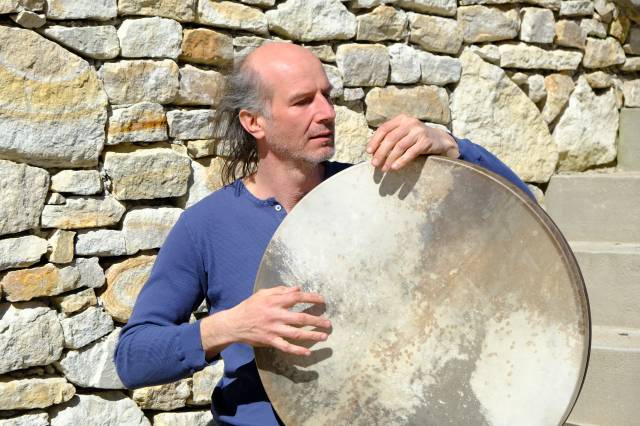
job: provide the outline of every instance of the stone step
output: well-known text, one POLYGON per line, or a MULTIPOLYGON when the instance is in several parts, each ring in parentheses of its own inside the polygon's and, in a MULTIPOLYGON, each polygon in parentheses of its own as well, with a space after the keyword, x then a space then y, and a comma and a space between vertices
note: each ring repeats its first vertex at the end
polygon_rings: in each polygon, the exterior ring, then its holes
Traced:
POLYGON ((600 242, 569 242, 575 255, 584 278, 590 303, 592 324, 599 326, 628 327, 640 329, 640 243, 631 244, 600 242))
POLYGON ((599 173, 583 173, 559 174, 552 176, 545 195, 546 210, 561 230, 568 241, 603 241, 629 243, 640 243, 640 172, 599 173))
POLYGON ((618 142, 617 165, 620 170, 640 171, 640 108, 622 108, 620 115, 618 142))
POLYGON ((593 330, 590 360, 584 384, 575 406, 567 422, 573 425, 627 426, 637 425, 640 421, 640 329, 624 329, 608 327, 594 327, 593 330))

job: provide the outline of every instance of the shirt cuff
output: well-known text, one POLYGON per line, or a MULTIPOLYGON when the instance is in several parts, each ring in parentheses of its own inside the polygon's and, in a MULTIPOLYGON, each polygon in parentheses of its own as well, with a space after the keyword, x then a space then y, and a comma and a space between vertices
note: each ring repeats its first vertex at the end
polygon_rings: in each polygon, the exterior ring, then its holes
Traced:
POLYGON ((200 320, 198 320, 193 323, 183 324, 179 326, 178 340, 176 350, 179 360, 192 374, 210 364, 206 359, 205 353, 202 347, 202 344, 200 332, 200 320))

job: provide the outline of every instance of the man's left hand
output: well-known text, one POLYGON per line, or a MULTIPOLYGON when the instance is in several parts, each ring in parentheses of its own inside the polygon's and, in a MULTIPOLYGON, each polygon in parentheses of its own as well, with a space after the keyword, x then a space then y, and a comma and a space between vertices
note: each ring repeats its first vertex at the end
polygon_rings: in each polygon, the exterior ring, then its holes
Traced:
POLYGON ((437 128, 427 126, 416 118, 404 115, 399 115, 380 126, 376 131, 367 146, 367 152, 373 155, 372 162, 373 167, 381 167, 383 172, 400 169, 421 155, 442 155, 452 158, 459 158, 459 152, 457 143, 453 137, 445 131, 437 128))

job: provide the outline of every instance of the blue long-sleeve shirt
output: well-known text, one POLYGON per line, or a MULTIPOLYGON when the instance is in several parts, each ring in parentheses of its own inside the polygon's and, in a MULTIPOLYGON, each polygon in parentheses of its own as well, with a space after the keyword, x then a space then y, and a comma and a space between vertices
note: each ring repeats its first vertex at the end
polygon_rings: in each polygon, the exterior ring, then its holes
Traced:
MULTIPOLYGON (((252 295, 254 282, 262 256, 272 236, 287 213, 274 198, 263 200, 255 198, 239 180, 218 190, 184 212, 169 234, 158 255, 148 280, 139 295, 130 320, 121 332, 115 356, 118 374, 125 385, 132 388, 170 382, 186 377, 208 365, 201 342, 199 321, 188 324, 190 315, 206 297, 209 315, 233 307, 252 295)), ((260 381, 255 364, 253 349, 246 344, 232 344, 221 352, 224 363, 224 376, 214 391, 212 409, 218 421, 239 425, 277 425, 278 421, 260 381)), ((533 198, 525 184, 505 165, 483 148, 466 140, 458 140, 461 159, 484 167, 508 179, 533 198)), ((332 162, 325 166, 325 179, 350 165, 332 162)))

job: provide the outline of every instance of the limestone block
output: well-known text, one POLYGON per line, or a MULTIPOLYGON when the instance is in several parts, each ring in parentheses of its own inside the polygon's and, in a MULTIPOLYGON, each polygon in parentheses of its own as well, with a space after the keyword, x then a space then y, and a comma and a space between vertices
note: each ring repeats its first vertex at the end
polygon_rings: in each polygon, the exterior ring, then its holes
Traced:
POLYGON ((330 94, 330 98, 338 98, 343 95, 344 85, 342 75, 339 69, 335 66, 331 65, 323 64, 323 68, 328 79, 332 87, 330 94))
POLYGON ((0 2, 0 14, 5 14, 18 12, 20 9, 20 5, 19 0, 2 0, 2 2, 0 2))
POLYGON ((117 200, 111 196, 97 197, 69 196, 64 205, 46 205, 42 211, 41 222, 43 228, 76 229, 109 226, 117 224, 125 211, 125 207, 117 200))
POLYGON ((66 202, 66 198, 60 194, 54 192, 50 192, 52 193, 49 193, 45 201, 45 204, 56 205, 61 205, 65 203, 66 202))
POLYGON ((117 17, 117 0, 47 0, 47 6, 46 15, 48 19, 81 19, 108 20, 117 17))
POLYGON ((211 396, 214 388, 221 378, 224 372, 224 364, 221 360, 212 365, 208 366, 192 375, 192 391, 191 395, 187 401, 187 404, 192 405, 202 405, 209 406, 211 403, 211 396))
POLYGON ((343 76, 344 86, 383 86, 386 84, 389 72, 389 56, 386 46, 378 44, 343 44, 338 47, 336 54, 336 61, 339 69, 343 76))
POLYGON ((630 30, 627 42, 624 46, 624 50, 627 54, 634 55, 640 55, 640 26, 633 26, 630 30))
POLYGON ((0 159, 0 196, 0 235, 15 233, 38 227, 40 214, 43 208, 49 185, 49 175, 46 170, 0 159))
POLYGON ((613 16, 616 11, 616 7, 614 2, 607 0, 594 0, 594 8, 597 13, 603 22, 609 23, 613 18, 613 16))
POLYGON ((560 7, 561 0, 527 0, 523 1, 509 0, 460 0, 459 4, 462 6, 479 4, 494 5, 507 5, 517 3, 524 3, 541 7, 547 8, 551 10, 558 11, 560 7))
POLYGON ((539 8, 522 8, 522 19, 520 31, 520 40, 528 42, 545 44, 553 42, 553 40, 555 33, 554 25, 555 21, 553 13, 551 10, 539 8))
POLYGON ((113 358, 119 335, 120 329, 116 328, 108 335, 78 350, 69 350, 57 361, 54 364, 57 369, 62 372, 68 381, 78 386, 105 389, 125 389, 116 372, 115 364, 113 358))
POLYGON ((495 65, 499 65, 501 55, 498 46, 491 44, 485 44, 481 46, 473 45, 466 48, 479 56, 485 61, 495 65))
POLYGON ((129 60, 110 63, 105 63, 100 69, 99 74, 110 102, 114 104, 128 104, 140 102, 153 102, 162 104, 171 103, 178 93, 179 85, 179 68, 174 61, 167 59, 158 61, 148 60, 129 60))
POLYGON ((76 232, 57 229, 53 233, 49 238, 48 243, 50 250, 48 254, 48 260, 53 263, 58 263, 60 264, 69 263, 73 260, 74 254, 74 240, 76 232))
POLYGON ((624 64, 620 67, 620 70, 624 72, 636 72, 640 71, 640 57, 627 57, 624 64))
POLYGON ((148 17, 150 18, 128 19, 124 20, 120 26, 117 32, 121 48, 121 56, 128 58, 138 58, 142 57, 159 58, 166 58, 177 59, 180 53, 182 38, 182 27, 177 21, 170 19, 158 17, 148 17))
POLYGON ((180 60, 195 63, 225 67, 233 63, 233 39, 228 35, 204 28, 197 28, 195 29, 185 29, 183 32, 180 60))
POLYGON ((287 0, 277 5, 277 9, 268 11, 266 13, 270 31, 284 38, 300 41, 346 40, 353 38, 356 34, 356 18, 339 0, 287 0))
POLYGON ((401 40, 406 36, 407 30, 407 17, 405 12, 386 5, 381 5, 369 13, 357 17, 357 31, 356 40, 378 41, 389 40, 401 40))
POLYGON ((335 153, 331 160, 336 161, 350 163, 358 163, 367 159, 366 146, 371 137, 373 132, 368 126, 366 118, 363 114, 353 111, 346 107, 342 106, 335 106, 336 115, 335 124, 335 153))
POLYGON ((546 92, 544 76, 539 74, 535 74, 528 77, 527 82, 527 93, 529 97, 534 103, 538 103, 545 99, 547 94, 546 92))
POLYGON ((158 413, 153 416, 153 422, 154 426, 211 426, 215 425, 212 414, 210 410, 204 410, 202 411, 189 411, 170 413, 158 413))
POLYGON ((335 54, 331 46, 327 45, 316 45, 312 46, 305 46, 310 50, 323 62, 328 62, 335 63, 335 54))
POLYGON ((208 0, 199 0, 197 10, 197 22, 207 25, 235 30, 242 30, 262 34, 268 34, 267 18, 263 12, 259 9, 228 1, 208 0))
POLYGON ((245 4, 257 6, 262 8, 266 8, 271 7, 275 5, 275 0, 240 0, 240 2, 245 4))
POLYGON ((640 107, 640 79, 635 79, 633 80, 627 80, 623 82, 624 106, 627 107, 640 107))
POLYGON ((204 110, 173 110, 167 112, 167 118, 169 126, 169 135, 174 138, 183 139, 204 139, 214 137, 213 119, 214 115, 214 110, 202 109, 204 110))
POLYGON ((102 308, 90 307, 82 312, 71 317, 65 318, 60 321, 63 330, 64 344, 65 348, 78 349, 102 337, 111 332, 114 328, 113 320, 102 308))
POLYGON ((594 4, 592 0, 563 0, 560 5, 559 16, 570 16, 574 17, 579 16, 585 16, 589 17, 593 16, 594 12, 594 4))
POLYGON ((584 77, 580 77, 570 98, 569 103, 554 130, 553 136, 560 153, 559 170, 571 170, 580 171, 595 165, 608 163, 614 160, 616 156, 616 150, 615 143, 619 119, 615 96, 612 88, 603 94, 595 94, 584 77))
POLYGON ((112 265, 106 272, 107 284, 107 288, 100 298, 103 303, 106 310, 116 321, 124 323, 128 320, 132 312, 135 301, 138 295, 149 275, 156 256, 140 255, 112 265))
POLYGON ((75 247, 76 254, 82 256, 119 256, 127 254, 124 235, 121 231, 105 229, 97 229, 93 230, 81 231, 77 233, 77 239, 75 247))
POLYGON ((530 182, 546 182, 553 173, 558 159, 557 149, 549 133, 547 125, 542 119, 536 106, 506 74, 501 68, 487 63, 472 52, 465 51, 461 57, 462 67, 462 77, 451 98, 452 128, 455 136, 468 138, 484 146, 509 166, 524 180, 530 182))
POLYGON ((46 0, 19 0, 19 5, 25 10, 33 11, 36 12, 43 11, 45 6, 46 0))
POLYGON ((503 44, 499 46, 500 54, 500 66, 504 68, 537 69, 542 69, 558 71, 567 70, 576 70, 582 60, 582 53, 573 51, 559 50, 547 51, 539 47, 519 43, 517 44, 503 44))
POLYGON ((365 99, 367 107, 366 117, 368 123, 372 126, 378 126, 384 122, 400 114, 406 114, 421 120, 442 124, 446 124, 450 121, 449 98, 445 89, 434 86, 418 86, 410 88, 403 88, 392 86, 381 88, 375 88, 369 91, 365 99))
POLYGON ((590 86, 595 89, 602 89, 609 88, 615 85, 613 75, 600 71, 596 71, 587 74, 583 74, 590 86))
POLYGON ((580 27, 584 30, 586 37, 593 36, 591 37, 605 38, 607 35, 607 31, 603 23, 595 19, 585 18, 580 21, 580 27))
POLYGON ((189 380, 184 379, 179 381, 167 384, 140 388, 133 390, 131 396, 138 406, 143 409, 150 409, 164 411, 169 411, 186 406, 186 402, 191 393, 189 380))
MULTIPOLYGON (((112 183, 112 192, 114 197, 119 200, 134 200, 182 196, 186 191, 190 173, 188 157, 178 154, 165 144, 157 144, 147 148, 140 148, 120 145, 109 149, 105 154, 104 170, 112 183)), ((171 127, 171 118, 168 119, 171 127)))
POLYGON ((461 66, 460 61, 456 58, 445 56, 434 55, 428 52, 420 52, 419 57, 421 69, 421 82, 424 84, 442 86, 459 81, 461 73, 461 66))
MULTIPOLYGON (((63 337, 62 330, 55 311, 40 302, 11 303, 0 303, 0 350, 3 355, 0 359, 0 374, 33 366, 46 365, 60 358, 63 348, 63 337)), ((0 404, 5 409, 6 405, 0 404)))
POLYGON ((203 70, 190 65, 186 65, 180 69, 180 86, 178 95, 174 103, 180 105, 207 105, 214 106, 218 103, 221 96, 224 85, 224 75, 214 70, 203 70))
POLYGON ((547 94, 547 98, 541 114, 545 122, 549 124, 553 122, 564 108, 568 101, 570 96, 574 89, 575 85, 571 77, 563 74, 551 74, 546 76, 544 82, 547 94))
POLYGON ((408 10, 413 10, 421 13, 446 16, 450 16, 452 17, 456 15, 457 5, 455 0, 398 0, 394 3, 398 6, 408 10))
POLYGON ((462 29, 457 20, 445 18, 418 14, 410 12, 407 15, 410 27, 410 41, 418 45, 428 51, 455 54, 459 51, 463 41, 463 34, 462 29))
POLYGON ((458 8, 457 18, 463 33, 463 38, 466 43, 472 43, 503 40, 507 40, 517 38, 520 28, 520 18, 517 10, 513 9, 506 11, 494 8, 477 5, 473 6, 464 6, 458 8))
POLYGON ((125 396, 122 392, 113 391, 89 395, 81 394, 77 395, 67 403, 59 405, 50 409, 51 423, 52 426, 78 426, 78 419, 92 419, 96 424, 103 425, 151 426, 151 424, 142 411, 131 399, 125 396))
POLYGON ((64 170, 57 173, 51 177, 51 190, 61 193, 69 193, 81 195, 91 195, 96 194, 102 191, 102 183, 99 172, 96 170, 64 170))
POLYGON ((586 33, 577 22, 563 20, 556 23, 556 36, 555 43, 559 46, 573 47, 584 50, 587 39, 586 33))
POLYGON ((93 288, 99 288, 105 283, 105 276, 97 257, 93 257, 91 258, 76 258, 71 265, 72 266, 77 268, 80 274, 80 278, 78 288, 86 287, 93 288))
POLYGON ((0 271, 12 268, 20 268, 29 266, 39 261, 42 255, 47 252, 47 240, 33 235, 23 236, 24 237, 9 238, 0 240, 0 271))
POLYGON ((4 419, 0 419, 0 426, 49 426, 49 415, 45 412, 31 412, 28 414, 20 415, 18 416, 4 419))
POLYGON ((16 15, 11 15, 11 19, 16 23, 22 27, 28 29, 33 29, 42 27, 46 22, 46 16, 43 14, 39 14, 30 11, 22 10, 16 15))
POLYGON ((94 68, 87 62, 55 43, 30 30, 0 26, 0 45, 2 49, 2 60, 0 64, 0 102, 3 106, 0 112, 0 154, 3 158, 46 167, 80 167, 96 165, 104 142, 104 129, 107 116, 107 100, 94 68))
POLYGON ((388 47, 390 67, 389 83, 396 83, 407 84, 419 82, 421 76, 421 71, 420 62, 417 60, 418 56, 418 51, 412 47, 405 44, 397 43, 388 47))
POLYGON ((350 0, 350 6, 355 9, 370 9, 377 6, 384 4, 393 4, 397 3, 397 0, 350 0))
POLYGON ((120 15, 131 15, 158 16, 173 19, 182 22, 191 22, 195 20, 196 15, 195 13, 197 0, 147 0, 143 1, 135 0, 118 0, 118 11, 120 15))
POLYGON ((38 378, 14 379, 10 377, 0 377, 0 406, 5 410, 44 408, 70 400, 75 395, 75 388, 63 378, 56 377, 44 378, 38 378))
POLYGON ((218 141, 214 139, 205 139, 201 140, 192 140, 186 141, 187 151, 190 157, 195 159, 212 156, 215 156, 217 151, 216 148, 218 141))
MULTIPOLYGON (((211 158, 212 157, 203 159, 191 161, 192 174, 189 180, 189 188, 186 195, 178 199, 178 207, 187 208, 199 201, 214 191, 222 187, 221 173, 223 164, 223 160, 221 157, 211 158)), ((217 150, 223 144, 219 144, 216 147, 217 150)))
POLYGON ((631 24, 629 18, 623 15, 620 15, 611 23, 609 31, 610 35, 617 39, 621 44, 625 42, 628 36, 631 24))
POLYGON ((141 250, 147 250, 161 247, 170 231, 180 216, 183 210, 179 208, 171 207, 140 207, 129 211, 124 218, 122 231, 126 244, 127 254, 134 254, 141 250))
POLYGON ((56 41, 62 45, 73 50, 81 55, 96 59, 112 59, 118 56, 120 50, 120 46, 115 26, 110 25, 94 26, 71 27, 59 25, 53 25, 43 29, 43 34, 49 38, 56 41))
POLYGON ((107 145, 113 145, 126 142, 145 142, 162 141, 167 139, 167 123, 164 109, 161 104, 147 102, 143 102, 125 107, 114 109, 109 121, 107 133, 107 145))
POLYGON ((51 300, 54 306, 61 312, 67 315, 70 315, 78 312, 90 306, 93 306, 97 304, 97 299, 93 287, 75 292, 58 296, 52 297, 51 300))
MULTIPOLYGON (((621 170, 640 171, 640 139, 636 138, 640 131, 640 108, 622 108, 620 112, 620 123, 618 143, 617 168, 621 170)), ((619 273, 625 274, 626 269, 621 269, 619 273)))
POLYGON ((623 50, 619 42, 615 38, 609 37, 603 40, 592 38, 587 38, 586 46, 583 61, 583 66, 586 68, 603 68, 624 63, 626 58, 623 50))

